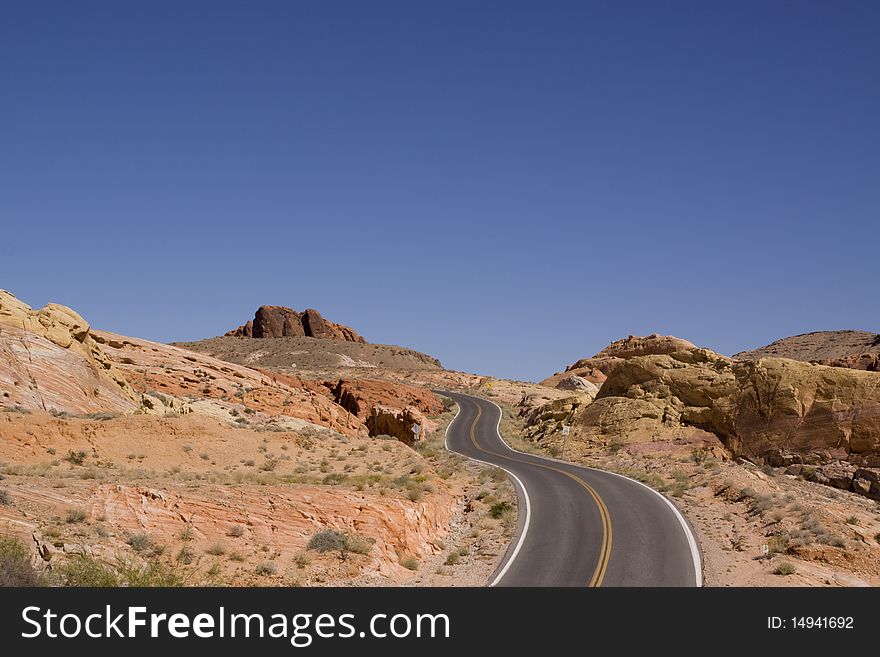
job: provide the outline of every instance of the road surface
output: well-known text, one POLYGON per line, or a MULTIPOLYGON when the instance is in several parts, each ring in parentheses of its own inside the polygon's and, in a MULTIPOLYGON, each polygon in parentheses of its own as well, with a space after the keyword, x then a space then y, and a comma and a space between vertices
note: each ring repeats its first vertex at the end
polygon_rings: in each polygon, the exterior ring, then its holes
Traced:
POLYGON ((699 551, 692 532, 681 515, 665 497, 640 483, 618 475, 511 450, 498 433, 501 409, 490 401, 457 393, 437 391, 457 401, 460 411, 448 428, 446 438, 447 448, 462 455, 503 468, 510 474, 516 485, 518 498, 518 527, 507 554, 490 581, 490 585, 511 586, 702 586, 702 571, 699 551))

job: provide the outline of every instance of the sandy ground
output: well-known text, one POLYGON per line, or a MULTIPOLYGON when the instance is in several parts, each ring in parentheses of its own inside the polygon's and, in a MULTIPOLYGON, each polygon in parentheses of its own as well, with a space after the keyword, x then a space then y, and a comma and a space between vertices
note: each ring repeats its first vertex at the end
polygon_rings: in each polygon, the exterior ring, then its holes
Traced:
MULTIPOLYGON (((497 499, 515 499, 506 478, 442 450, 442 431, 414 450, 394 440, 342 435, 331 430, 269 431, 258 425, 239 428, 194 414, 173 417, 123 416, 100 420, 9 412, 0 415, 0 532, 17 537, 33 550, 35 563, 49 571, 82 554, 105 563, 159 563, 193 585, 484 585, 506 549, 511 523, 488 517, 488 507, 497 499), (363 539, 360 550, 319 552, 308 548, 310 538, 328 528, 363 539)), ((435 419, 442 429, 454 415, 451 409, 435 419)))

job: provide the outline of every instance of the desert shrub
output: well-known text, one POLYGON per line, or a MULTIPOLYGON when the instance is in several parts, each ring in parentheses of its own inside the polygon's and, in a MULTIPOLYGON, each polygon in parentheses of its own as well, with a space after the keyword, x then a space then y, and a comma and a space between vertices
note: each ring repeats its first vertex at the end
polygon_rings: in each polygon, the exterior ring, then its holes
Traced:
POLYGON ((346 535, 336 530, 326 529, 318 532, 311 537, 306 548, 321 553, 336 550, 344 551, 346 544, 346 535))
POLYGON ((176 561, 185 565, 190 565, 193 561, 195 556, 192 550, 188 547, 184 546, 180 550, 176 556, 176 561))
POLYGON ((275 563, 271 561, 263 561, 255 567, 255 574, 263 576, 268 576, 275 575, 277 571, 277 567, 275 563))
POLYGON ((131 546, 134 551, 139 553, 147 550, 153 546, 152 540, 148 534, 144 533, 136 533, 128 535, 127 540, 128 545, 131 546))
POLYGON ((245 532, 245 528, 240 525, 234 525, 229 528, 227 534, 228 536, 237 538, 243 536, 245 532))
POLYGON ((42 574, 35 569, 31 563, 30 555, 22 543, 16 539, 11 537, 0 536, 0 587, 30 587, 43 585, 44 581, 42 574))
POLYGON ((688 490, 689 486, 687 482, 683 481, 676 481, 671 488, 671 494, 675 497, 682 497, 684 493, 688 490))
POLYGON ((773 572, 773 573, 777 575, 784 576, 790 575, 796 573, 796 568, 793 564, 789 562, 783 561, 777 565, 773 572))
POLYGON ((260 470, 268 472, 273 472, 277 467, 280 461, 279 457, 271 456, 267 456, 264 462, 260 465, 260 470))
POLYGON ((400 560, 400 565, 409 570, 414 571, 418 570, 419 564, 417 560, 414 556, 409 556, 404 558, 400 560))
POLYGON ((853 515, 852 515, 845 519, 845 523, 852 525, 857 525, 859 524, 859 520, 857 516, 853 515))
POLYGON ((846 543, 844 539, 838 536, 830 535, 831 534, 819 537, 819 542, 828 545, 835 547, 842 548, 846 548, 846 543))
POLYGON ((408 499, 414 502, 420 501, 423 497, 423 492, 421 488, 414 487, 410 487, 407 491, 407 495, 408 499))
POLYGON ((116 587, 120 585, 117 574, 113 568, 89 556, 81 555, 71 558, 59 568, 55 570, 62 584, 66 586, 75 587, 116 587))
POLYGON ((240 553, 234 551, 229 554, 229 560, 232 561, 237 562, 241 562, 245 561, 245 557, 240 553))
POLYGON ((121 562, 117 567, 118 576, 123 584, 130 587, 178 587, 184 585, 184 579, 175 569, 166 567, 157 561, 151 561, 144 565, 140 565, 121 562))
POLYGON ((27 408, 22 406, 16 405, 17 406, 6 407, 2 408, 3 412, 12 413, 18 413, 28 415, 26 414, 31 414, 31 410, 27 408))
POLYGON ((701 446, 693 449, 691 453, 691 460, 696 464, 701 464, 708 458, 710 454, 710 450, 705 446, 701 446))
POLYGON ((70 450, 65 458, 65 460, 74 465, 83 465, 87 456, 86 451, 76 451, 70 450))
POLYGON ((785 552, 788 546, 788 538, 783 535, 773 535, 767 540, 768 549, 771 554, 785 552))
POLYGON ((221 556, 225 554, 226 550, 225 546, 220 542, 214 544, 207 548, 206 553, 215 556, 221 556))
POLYGON ((349 551, 358 554, 368 554, 371 550, 375 542, 373 539, 367 538, 354 533, 346 535, 346 546, 349 551))
POLYGON ((505 501, 501 501, 496 503, 491 506, 489 510, 489 514, 492 518, 499 519, 507 512, 511 511, 513 508, 509 502, 505 501))
POLYGON ((75 524, 83 522, 86 520, 87 516, 85 510, 72 508, 67 510, 65 517, 65 521, 69 524, 75 524))
POLYGON ((115 413, 103 412, 98 412, 96 413, 90 413, 84 416, 87 419, 95 420, 100 421, 105 421, 113 419, 119 416, 115 413))
POLYGON ((299 552, 294 558, 294 562, 298 568, 303 569, 311 562, 311 560, 306 552, 299 552))
POLYGON ((444 564, 450 566, 457 565, 460 561, 460 555, 456 552, 451 552, 447 557, 444 564))
POLYGON ((0 505, 10 505, 12 501, 11 497, 6 489, 0 489, 0 505))
POLYGON ((321 553, 338 550, 343 560, 349 552, 360 554, 367 554, 372 548, 374 541, 356 534, 351 533, 347 534, 333 529, 326 529, 320 531, 311 537, 306 548, 321 553))

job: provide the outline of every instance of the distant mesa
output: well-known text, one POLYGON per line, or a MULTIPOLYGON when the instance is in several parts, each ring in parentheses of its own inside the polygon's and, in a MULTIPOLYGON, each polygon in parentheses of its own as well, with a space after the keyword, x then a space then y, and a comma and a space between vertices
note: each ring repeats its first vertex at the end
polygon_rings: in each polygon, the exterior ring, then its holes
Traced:
POLYGON ((734 358, 740 360, 754 360, 765 357, 779 357, 825 365, 872 371, 880 371, 880 335, 873 332, 850 330, 813 332, 780 339, 757 349, 736 354, 734 358))
POLYGON ((269 306, 265 305, 258 308, 253 319, 241 326, 225 334, 224 336, 258 338, 300 337, 310 337, 324 339, 340 340, 349 342, 366 343, 365 339, 352 328, 326 320, 316 309, 310 309, 300 312, 284 306, 269 306))

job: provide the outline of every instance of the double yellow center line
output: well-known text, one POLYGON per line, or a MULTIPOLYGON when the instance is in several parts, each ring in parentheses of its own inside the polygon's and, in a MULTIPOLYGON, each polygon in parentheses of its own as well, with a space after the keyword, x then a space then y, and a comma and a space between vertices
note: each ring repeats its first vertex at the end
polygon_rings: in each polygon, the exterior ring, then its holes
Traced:
POLYGON ((612 530, 610 514, 602 498, 592 486, 576 475, 567 471, 548 465, 526 460, 495 452, 482 447, 478 442, 475 435, 476 426, 482 415, 482 407, 476 403, 477 413, 470 428, 470 437, 475 448, 482 452, 506 459, 546 469, 559 473, 573 480, 587 491, 594 501, 599 511, 602 525, 602 539, 597 566, 587 586, 592 587, 600 587, 604 578, 610 557, 612 544, 612 530))

